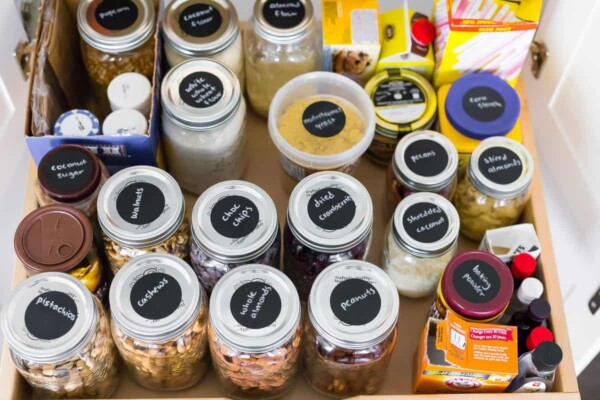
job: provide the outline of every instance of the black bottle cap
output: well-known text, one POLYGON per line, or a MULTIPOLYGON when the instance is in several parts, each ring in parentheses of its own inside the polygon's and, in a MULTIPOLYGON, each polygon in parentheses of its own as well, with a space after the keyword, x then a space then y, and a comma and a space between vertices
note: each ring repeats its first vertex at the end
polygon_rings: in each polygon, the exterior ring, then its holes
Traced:
POLYGON ((542 342, 532 353, 532 361, 534 365, 539 371, 544 372, 550 372, 555 370, 562 360, 563 357, 563 353, 559 345, 550 341, 542 342))
POLYGON ((533 300, 528 307, 528 311, 531 319, 537 322, 541 322, 549 318, 551 310, 550 304, 546 300, 538 298, 533 300))

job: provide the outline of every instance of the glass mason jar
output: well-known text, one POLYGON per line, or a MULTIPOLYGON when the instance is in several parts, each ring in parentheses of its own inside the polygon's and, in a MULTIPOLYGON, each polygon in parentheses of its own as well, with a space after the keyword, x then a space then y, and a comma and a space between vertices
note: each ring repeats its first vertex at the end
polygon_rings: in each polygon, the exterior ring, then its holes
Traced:
POLYGON ((15 251, 17 256, 23 264, 29 276, 45 272, 65 272, 76 278, 81 282, 106 305, 108 301, 108 293, 109 289, 108 272, 102 263, 95 244, 93 229, 89 220, 80 210, 64 205, 49 205, 38 208, 26 216, 19 225, 15 233, 14 240, 15 251))
POLYGON ((190 255, 192 265, 201 283, 209 295, 220 278, 231 269, 247 264, 256 264, 269 265, 279 270, 280 265, 281 243, 280 233, 275 204, 267 193, 256 185, 242 181, 225 181, 211 187, 198 198, 192 213, 192 237, 190 255))
POLYGON ((353 259, 362 260, 367 258, 372 235, 373 213, 373 205, 367 189, 355 178, 339 172, 320 172, 307 177, 298 184, 292 193, 290 198, 284 235, 284 271, 294 283, 303 301, 307 300, 314 281, 319 274, 330 265, 341 261, 353 259))
POLYGON ((292 282, 280 271, 269 266, 250 264, 234 269, 228 273, 218 282, 213 291, 210 303, 209 322, 209 342, 213 366, 226 395, 234 398, 251 399, 269 399, 282 396, 291 389, 298 369, 302 329, 301 324, 301 309, 298 294, 292 282))
POLYGON ((449 261, 453 258, 457 251, 460 221, 454 206, 446 199, 436 194, 430 193, 418 193, 405 199, 399 204, 389 225, 386 233, 382 261, 383 268, 393 281, 401 295, 416 298, 431 295, 435 290, 441 276, 449 261))
POLYGON ((209 187, 221 181, 241 178, 246 164, 245 137, 246 106, 241 91, 239 81, 229 68, 215 61, 206 59, 198 59, 185 62, 170 70, 164 78, 161 89, 163 110, 162 126, 163 142, 169 171, 175 178, 184 190, 200 194, 209 187))
POLYGON ((308 383, 317 391, 328 396, 345 397, 373 394, 379 389, 385 377, 397 339, 397 322, 400 303, 398 293, 392 281, 378 266, 362 261, 351 260, 332 265, 317 278, 310 294, 305 336, 303 340, 303 362, 308 383))
POLYGON ((114 392, 119 382, 118 368, 119 360, 110 332, 108 315, 97 298, 91 295, 83 284, 73 277, 63 273, 47 272, 29 278, 14 289, 2 313, 1 321, 3 331, 9 346, 11 356, 16 368, 33 389, 36 398, 109 398, 114 392))
POLYGON ((167 4, 163 18, 164 47, 166 59, 171 67, 192 58, 208 58, 218 61, 227 66, 237 75, 243 91, 245 77, 242 38, 237 12, 233 4, 228 0, 177 0, 167 4))
POLYGON ((320 69, 322 48, 321 41, 315 23, 312 4, 310 0, 256 0, 254 8, 254 14, 244 32, 245 63, 248 99, 254 111, 262 117, 267 117, 270 104, 276 92, 286 83, 293 78, 302 74, 320 69))
POLYGON ((209 356, 207 338, 207 328, 208 300, 190 266, 184 261, 174 256, 166 254, 148 254, 136 258, 123 267, 113 280, 110 299, 112 319, 111 326, 113 338, 121 356, 128 368, 132 377, 138 384, 153 390, 180 390, 193 386, 203 377, 209 366, 209 356))
POLYGON ((101 190, 98 201, 98 219, 103 232, 104 247, 111 269, 115 274, 128 262, 135 257, 149 253, 168 253, 183 259, 188 258, 190 231, 189 224, 185 218, 185 203, 183 195, 176 181, 167 173, 157 168, 148 166, 137 166, 124 169, 111 177, 101 190))

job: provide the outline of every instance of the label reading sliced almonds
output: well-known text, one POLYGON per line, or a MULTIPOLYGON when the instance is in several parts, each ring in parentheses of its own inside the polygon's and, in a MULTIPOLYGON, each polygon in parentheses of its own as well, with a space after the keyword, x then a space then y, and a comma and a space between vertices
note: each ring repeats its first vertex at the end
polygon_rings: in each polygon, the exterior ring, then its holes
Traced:
POLYGON ((505 185, 511 184, 517 181, 521 176, 523 172, 523 163, 521 159, 516 153, 509 149, 502 147, 492 147, 482 152, 478 160, 478 168, 485 177, 496 184, 505 185))

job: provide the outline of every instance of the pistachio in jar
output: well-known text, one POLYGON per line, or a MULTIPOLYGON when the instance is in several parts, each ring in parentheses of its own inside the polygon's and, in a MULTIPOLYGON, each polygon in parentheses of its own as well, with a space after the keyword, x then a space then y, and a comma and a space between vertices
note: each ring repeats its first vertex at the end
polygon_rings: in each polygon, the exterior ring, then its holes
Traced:
POLYGON ((209 342, 214 370, 226 394, 234 398, 252 399, 277 398, 291 390, 299 363, 302 328, 300 300, 292 282, 281 272, 273 267, 256 264, 250 264, 233 269, 220 279, 213 291, 210 303, 209 342))
POLYGON ((485 140, 475 149, 469 160, 466 174, 458 184, 453 201, 461 220, 461 234, 475 240, 481 240, 487 230, 509 226, 515 224, 521 216, 529 196, 528 190, 533 176, 534 168, 533 159, 527 149, 521 144, 511 139, 500 137, 494 137, 485 140))
POLYGON ((1 316, 2 329, 7 341, 12 360, 17 370, 32 388, 36 398, 109 398, 114 392, 119 382, 117 352, 110 334, 108 315, 97 298, 92 296, 84 284, 73 277, 66 274, 55 272, 46 272, 27 279, 12 292, 1 316))
POLYGON ((136 166, 124 169, 111 177, 102 188, 98 200, 98 220, 103 232, 103 243, 111 269, 115 274, 128 262, 135 257, 149 253, 168 253, 185 260, 189 254, 190 227, 185 217, 185 205, 183 194, 176 181, 167 173, 157 168, 148 166, 136 166))
POLYGON ((208 309, 206 293, 201 288, 193 271, 186 262, 174 256, 166 254, 148 254, 136 258, 123 267, 113 280, 110 300, 112 315, 111 327, 114 340, 119 351, 134 380, 140 385, 153 390, 180 390, 193 386, 203 377, 209 366, 209 356, 207 340, 207 319, 208 309))

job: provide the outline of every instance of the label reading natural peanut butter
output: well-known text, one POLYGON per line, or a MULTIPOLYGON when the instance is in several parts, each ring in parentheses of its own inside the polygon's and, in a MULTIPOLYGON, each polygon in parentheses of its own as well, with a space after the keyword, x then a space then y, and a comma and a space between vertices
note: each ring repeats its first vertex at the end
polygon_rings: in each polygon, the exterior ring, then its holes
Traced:
POLYGON ((346 116, 343 109, 338 105, 332 102, 326 101, 318 101, 309 105, 304 111, 302 117, 302 121, 303 125, 308 132, 317 137, 326 138, 334 136, 340 133, 344 128, 346 124, 346 116))
POLYGON ((433 243, 439 241, 447 234, 449 227, 449 222, 448 217, 445 211, 435 204, 427 202, 413 204, 404 213, 402 222, 404 229, 411 238, 421 243, 433 243))
POLYGON ((478 161, 478 168, 485 177, 496 184, 507 185, 515 182, 519 179, 523 172, 523 163, 520 157, 513 151, 504 147, 492 147, 482 152, 478 161))
POLYGON ((182 290, 180 285, 175 278, 170 275, 160 272, 146 271, 143 276, 136 280, 133 284, 130 294, 130 303, 136 313, 144 318, 151 320, 159 320, 168 317, 180 307, 182 300, 182 290))
POLYGON ((76 303, 68 294, 57 291, 49 291, 39 295, 31 301, 24 314, 25 326, 30 334, 39 339, 44 340, 55 340, 67 334, 73 327, 78 317, 78 311, 76 303))
POLYGON ((156 186, 150 183, 144 182, 133 182, 125 187, 118 195, 116 202, 116 209, 120 217, 127 222, 137 225, 145 225, 155 221, 163 213, 165 206, 165 197, 161 190, 156 186))
POLYGON ((179 24, 183 32, 194 37, 207 37, 212 35, 220 29, 222 22, 222 16, 218 9, 209 4, 197 3, 199 4, 193 4, 185 8, 181 13, 179 17, 179 24))
POLYGON ((264 18, 269 24, 278 29, 288 29, 296 27, 303 21, 306 12, 304 4, 298 0, 269 0, 264 3, 263 10, 262 9, 264 18))
POLYGON ((379 293, 373 285, 365 280, 356 278, 342 280, 333 290, 330 297, 330 306, 333 313, 342 323, 349 325, 358 326, 367 324, 376 318, 380 311, 381 307, 381 298, 379 293))
POLYGON ((245 237, 254 231, 259 224, 260 216, 257 206, 250 200, 245 197, 237 195, 233 195, 224 197, 218 200, 211 211, 210 217, 212 226, 220 235, 233 239, 239 239, 245 237))
POLYGON ((462 104, 465 111, 468 115, 476 120, 483 122, 491 122, 497 120, 504 114, 505 108, 505 102, 503 97, 495 90, 489 87, 479 86, 470 89, 464 94, 462 104))
POLYGON ((185 77, 181 82, 179 86, 179 94, 182 101, 189 106, 197 108, 208 108, 218 103, 222 98, 224 94, 224 89, 222 81, 218 77, 213 74, 208 72, 201 71, 192 73, 185 77))
POLYGON ((109 30, 123 30, 128 28, 135 23, 138 17, 139 11, 135 3, 130 0, 104 0, 98 4, 95 10, 95 18, 99 25, 109 30))
POLYGON ((230 306, 231 313, 236 321, 245 328, 252 329, 261 329, 269 326, 275 322, 281 313, 282 303, 281 299, 277 291, 269 283, 258 281, 253 281, 244 284, 237 288, 231 297, 230 306))
POLYGON ((454 272, 453 279, 453 284, 459 295, 469 302, 479 304, 486 303, 494 299, 500 291, 500 277, 494 268, 487 263, 479 260, 467 260, 458 266, 454 272))
POLYGON ((342 229, 349 225, 355 217, 356 211, 356 206, 352 196, 343 190, 336 188, 325 188, 319 190, 312 195, 307 206, 307 212, 312 222, 319 227, 327 231, 332 231, 342 229))

